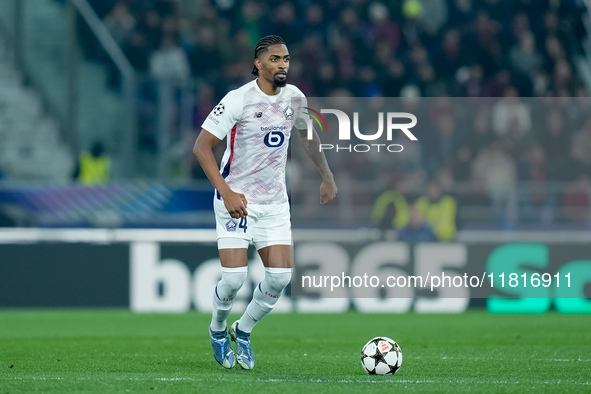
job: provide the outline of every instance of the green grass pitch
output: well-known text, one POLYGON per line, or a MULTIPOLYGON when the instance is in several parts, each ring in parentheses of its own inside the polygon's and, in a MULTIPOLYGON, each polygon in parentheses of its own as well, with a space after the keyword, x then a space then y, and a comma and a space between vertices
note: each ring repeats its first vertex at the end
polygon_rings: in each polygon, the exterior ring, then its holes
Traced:
POLYGON ((238 366, 231 370, 222 369, 212 358, 207 328, 210 316, 198 313, 176 314, 134 314, 124 311, 0 311, 0 393, 41 391, 46 392, 82 391, 89 392, 231 392, 239 393, 262 392, 339 392, 392 392, 396 390, 423 392, 591 392, 591 315, 493 315, 477 310, 456 315, 387 314, 373 315, 355 313, 337 314, 271 314, 254 329, 252 343, 258 361, 254 370, 245 372, 238 366), (366 341, 377 335, 389 336, 401 345, 404 357, 402 367, 395 376, 369 376, 360 366, 360 350, 366 341))

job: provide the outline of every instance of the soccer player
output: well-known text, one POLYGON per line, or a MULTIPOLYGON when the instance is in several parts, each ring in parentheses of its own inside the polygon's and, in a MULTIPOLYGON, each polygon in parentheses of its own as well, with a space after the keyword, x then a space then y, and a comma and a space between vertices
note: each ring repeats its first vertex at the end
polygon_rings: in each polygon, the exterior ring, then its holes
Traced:
POLYGON ((292 128, 296 128, 305 151, 318 168, 323 180, 320 189, 320 201, 323 205, 333 200, 337 193, 337 188, 324 155, 318 148, 320 141, 315 131, 312 140, 307 140, 307 119, 303 112, 306 105, 305 95, 296 87, 286 83, 291 58, 283 40, 280 36, 267 36, 260 39, 255 48, 253 74, 258 78, 227 94, 208 116, 195 143, 194 152, 205 173, 215 188, 214 205, 219 252, 223 274, 214 291, 212 320, 209 328, 214 357, 224 368, 232 368, 237 362, 244 369, 252 369, 256 362, 249 338, 253 327, 273 309, 281 293, 291 280, 292 261, 291 252, 292 241, 290 215, 285 178, 288 144, 292 128), (226 322, 236 295, 247 277, 247 250, 251 241, 255 245, 265 267, 265 278, 256 286, 252 299, 241 318, 231 325, 229 335, 236 344, 236 355, 230 345, 226 322), (227 147, 219 169, 211 149, 227 136, 227 147))

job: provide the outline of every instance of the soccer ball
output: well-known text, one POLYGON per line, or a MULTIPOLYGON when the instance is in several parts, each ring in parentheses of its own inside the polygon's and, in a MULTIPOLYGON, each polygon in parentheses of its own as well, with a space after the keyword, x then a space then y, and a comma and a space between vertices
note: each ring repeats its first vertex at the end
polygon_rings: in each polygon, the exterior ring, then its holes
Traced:
POLYGON ((373 375, 384 375, 397 373, 402 363, 402 354, 400 346, 393 340, 387 337, 375 337, 365 344, 361 352, 361 364, 367 373, 373 375))

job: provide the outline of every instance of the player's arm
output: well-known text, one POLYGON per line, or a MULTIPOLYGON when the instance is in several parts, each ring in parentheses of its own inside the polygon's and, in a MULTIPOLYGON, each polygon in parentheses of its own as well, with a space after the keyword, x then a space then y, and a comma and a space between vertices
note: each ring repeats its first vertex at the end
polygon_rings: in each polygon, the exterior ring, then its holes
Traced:
POLYGON ((307 129, 298 129, 298 136, 306 153, 317 167, 323 180, 320 189, 321 204, 326 204, 332 201, 336 196, 338 189, 335 183, 333 175, 330 169, 325 156, 323 152, 319 149, 320 145, 320 140, 315 130, 313 132, 313 139, 308 140, 307 135, 307 129))
POLYGON ((234 192, 228 185, 220 173, 219 168, 213 153, 213 147, 221 141, 216 136, 204 129, 202 129, 194 145, 193 152, 204 171, 210 181, 220 194, 223 200, 225 206, 232 218, 244 218, 247 214, 247 201, 244 194, 234 192))

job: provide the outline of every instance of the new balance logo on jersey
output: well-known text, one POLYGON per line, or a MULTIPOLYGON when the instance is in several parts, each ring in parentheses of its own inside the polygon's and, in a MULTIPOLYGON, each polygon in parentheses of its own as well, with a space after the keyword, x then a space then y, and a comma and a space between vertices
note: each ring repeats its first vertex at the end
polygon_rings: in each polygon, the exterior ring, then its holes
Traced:
POLYGON ((255 112, 254 118, 261 118, 263 114, 262 112, 255 112))

